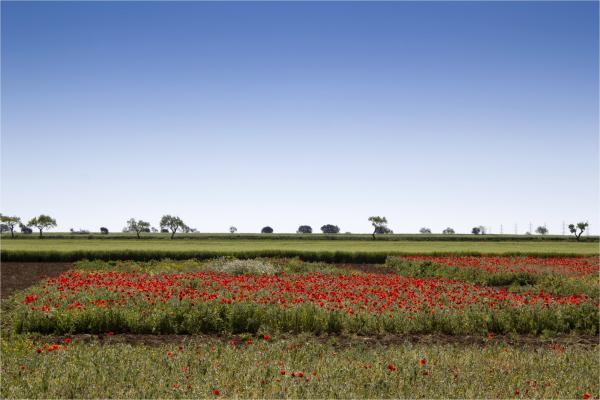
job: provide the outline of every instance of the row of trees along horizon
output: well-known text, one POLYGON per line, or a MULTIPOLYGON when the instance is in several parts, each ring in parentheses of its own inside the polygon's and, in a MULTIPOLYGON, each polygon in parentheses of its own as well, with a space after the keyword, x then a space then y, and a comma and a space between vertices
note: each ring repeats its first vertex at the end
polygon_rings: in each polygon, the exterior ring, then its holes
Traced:
MULTIPOLYGON (((39 230, 39 238, 43 237, 42 233, 57 226, 55 218, 43 214, 30 219, 26 224, 22 223, 20 217, 14 216, 7 216, 0 214, 0 233, 10 231, 12 238, 18 225, 22 233, 29 234, 33 232, 32 227, 39 230)), ((185 233, 196 232, 198 230, 188 227, 179 216, 163 215, 159 223, 161 233, 170 233, 172 240, 178 231, 185 233)), ((139 240, 141 233, 159 232, 159 230, 151 226, 149 222, 132 218, 127 221, 122 231, 135 233, 139 240)), ((386 217, 372 216, 367 219, 373 226, 372 236, 374 240, 377 234, 393 234, 392 230, 388 228, 386 217)), ((588 226, 588 222, 579 222, 575 224, 569 224, 568 228, 578 241, 588 226)), ((327 224, 320 227, 322 234, 337 234, 341 231, 337 225, 327 224)), ((313 234, 313 228, 308 225, 300 225, 296 233, 301 234, 313 234)), ((484 226, 477 226, 472 228, 471 233, 475 235, 486 235, 486 230, 484 226)), ((538 226, 534 233, 545 235, 549 233, 548 229, 544 226, 538 226)), ((275 231, 270 226, 266 226, 261 229, 261 234, 271 234, 275 231)), ((419 232, 423 234, 433 234, 430 228, 422 227, 419 232)), ((455 230, 449 227, 442 231, 442 234, 455 234, 455 230)), ((75 231, 71 229, 71 233, 88 234, 91 232, 83 230, 75 231)), ((105 227, 100 227, 100 234, 108 234, 109 230, 105 227)), ((234 235, 238 229, 234 226, 230 226, 229 232, 234 235)))

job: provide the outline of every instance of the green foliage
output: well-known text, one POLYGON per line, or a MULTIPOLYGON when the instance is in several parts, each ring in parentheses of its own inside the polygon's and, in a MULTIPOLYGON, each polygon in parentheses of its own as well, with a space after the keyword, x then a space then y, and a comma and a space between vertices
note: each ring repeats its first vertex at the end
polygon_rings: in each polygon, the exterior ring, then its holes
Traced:
POLYGON ((579 222, 575 225, 576 224, 569 224, 568 227, 571 233, 575 235, 575 236, 578 242, 579 241, 581 236, 585 230, 589 225, 587 222, 579 222))
POLYGON ((325 225, 324 225, 320 228, 323 234, 338 234, 340 231, 340 229, 337 225, 327 224, 325 225))
POLYGON ((11 237, 15 238, 14 237, 14 231, 15 227, 21 224, 21 218, 16 216, 7 216, 0 214, 0 223, 5 224, 8 229, 11 233, 11 237))
POLYGON ((407 260, 401 257, 387 257, 386 266, 393 268, 396 273, 405 276, 421 277, 425 278, 438 277, 468 282, 488 286, 511 286, 511 290, 524 291, 544 291, 559 295, 584 294, 592 298, 598 298, 600 294, 600 288, 597 282, 597 276, 574 277, 561 275, 554 273, 498 272, 489 272, 483 269, 453 267, 428 261, 407 260))
POLYGON ((135 232, 137 236, 138 239, 140 239, 140 233, 143 232, 149 231, 150 227, 150 223, 142 220, 137 220, 133 218, 132 218, 127 221, 127 224, 125 230, 129 232, 135 232))
POLYGON ((174 236, 178 230, 185 231, 189 231, 190 229, 179 217, 175 216, 168 215, 164 215, 161 219, 160 223, 160 227, 164 229, 169 229, 171 232, 171 240, 174 236))
POLYGON ((42 214, 37 217, 31 218, 26 226, 32 226, 36 227, 39 231, 40 238, 42 238, 42 231, 45 229, 49 229, 57 226, 56 220, 51 217, 47 215, 42 214))
POLYGON ((387 226, 388 221, 387 221, 386 217, 376 216, 372 216, 368 218, 374 228, 374 230, 372 234, 372 238, 375 239, 375 235, 378 233, 392 233, 392 232, 387 226))
POLYGON ((274 232, 273 228, 269 226, 266 226, 261 229, 261 234, 272 234, 274 232))

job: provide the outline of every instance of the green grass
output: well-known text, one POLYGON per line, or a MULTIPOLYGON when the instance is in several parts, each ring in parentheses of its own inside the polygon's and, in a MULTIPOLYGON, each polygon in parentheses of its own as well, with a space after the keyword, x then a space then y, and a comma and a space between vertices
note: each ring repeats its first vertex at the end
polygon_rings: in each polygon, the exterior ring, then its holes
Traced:
POLYGON ((233 240, 220 239, 200 240, 164 240, 158 239, 140 240, 122 239, 108 240, 48 239, 40 240, 2 240, 2 252, 24 252, 47 251, 69 252, 80 251, 96 252, 151 251, 179 252, 194 253, 211 252, 225 254, 241 252, 279 251, 290 252, 345 252, 421 254, 444 253, 476 253, 497 254, 510 253, 539 254, 543 253, 588 255, 599 254, 599 243, 555 242, 546 241, 514 242, 504 241, 496 242, 395 241, 361 240, 350 241, 334 240, 249 240, 245 239, 233 240))
POLYGON ((0 398, 327 398, 582 398, 586 392, 597 398, 600 389, 597 347, 568 346, 564 352, 547 348, 513 347, 491 341, 484 346, 457 344, 425 344, 363 345, 358 341, 352 345, 340 346, 331 341, 321 341, 309 336, 263 339, 254 337, 254 344, 231 345, 217 338, 185 341, 180 347, 178 343, 155 345, 105 344, 95 340, 90 343, 75 341, 62 350, 46 352, 43 342, 36 342, 25 336, 1 338, 1 351, 0 398), (427 362, 424 367, 418 363, 422 358, 427 362), (298 372, 304 373, 302 378, 297 377, 298 372))

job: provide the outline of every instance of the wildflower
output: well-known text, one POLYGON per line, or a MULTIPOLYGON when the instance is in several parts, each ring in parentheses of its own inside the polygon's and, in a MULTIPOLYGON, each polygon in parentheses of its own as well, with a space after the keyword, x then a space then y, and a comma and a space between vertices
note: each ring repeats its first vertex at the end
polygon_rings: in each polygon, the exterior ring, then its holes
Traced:
POLYGON ((425 366, 426 364, 426 360, 424 359, 420 359, 419 361, 419 365, 421 366, 425 366))
POLYGON ((69 344, 73 341, 69 338, 67 338, 63 341, 67 344, 69 344))
POLYGON ((284 370, 280 370, 280 375, 284 376, 286 373, 286 371, 284 370))
POLYGON ((264 334, 263 339, 268 341, 270 338, 270 336, 269 335, 265 335, 264 334))
POLYGON ((589 399, 591 397, 590 393, 586 392, 583 394, 583 399, 589 399))
POLYGON ((389 365, 388 363, 387 369, 392 372, 395 371, 396 371, 396 369, 395 365, 390 363, 389 365))
POLYGON ((35 352, 36 350, 36 354, 37 352, 38 354, 42 352, 42 350, 40 348, 36 348, 35 352))
POLYGON ((301 378, 303 377, 303 373, 302 372, 298 372, 297 375, 300 379, 301 378))
POLYGON ((112 336, 115 334, 111 331, 110 331, 105 334, 108 336, 112 336))
POLYGON ((214 388, 213 393, 215 396, 219 396, 220 392, 218 389, 215 389, 214 388))

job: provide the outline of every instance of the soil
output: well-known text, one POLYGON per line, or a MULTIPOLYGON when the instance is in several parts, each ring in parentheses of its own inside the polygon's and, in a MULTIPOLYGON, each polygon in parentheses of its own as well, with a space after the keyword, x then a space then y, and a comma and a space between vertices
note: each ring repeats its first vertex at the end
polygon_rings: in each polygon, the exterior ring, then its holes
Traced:
POLYGON ((72 263, 56 263, 12 262, 2 262, 0 265, 0 298, 4 299, 8 297, 16 291, 24 289, 33 285, 38 281, 46 277, 54 277, 71 268, 72 263))
MULTIPOLYGON (((305 335, 305 340, 331 344, 333 347, 342 348, 360 346, 389 346, 409 344, 454 345, 484 347, 490 345, 504 345, 536 348, 553 346, 557 344, 564 346, 576 346, 592 348, 599 345, 598 337, 589 335, 561 336, 546 338, 530 335, 498 335, 491 338, 480 336, 458 336, 439 334, 426 335, 422 334, 413 334, 411 335, 377 335, 367 336, 345 335, 329 335, 317 336, 305 335)), ((110 335, 104 334, 77 334, 67 336, 74 341, 81 342, 97 342, 103 344, 113 344, 118 343, 156 346, 166 344, 175 344, 182 345, 186 344, 203 343, 215 340, 240 346, 244 346, 249 335, 177 335, 173 334, 163 335, 122 333, 110 335)), ((66 336, 39 335, 36 340, 41 343, 47 343, 62 342, 66 336)), ((291 334, 280 334, 268 340, 275 341, 293 341, 299 337, 291 334)), ((255 342, 263 339, 254 337, 255 342)))

